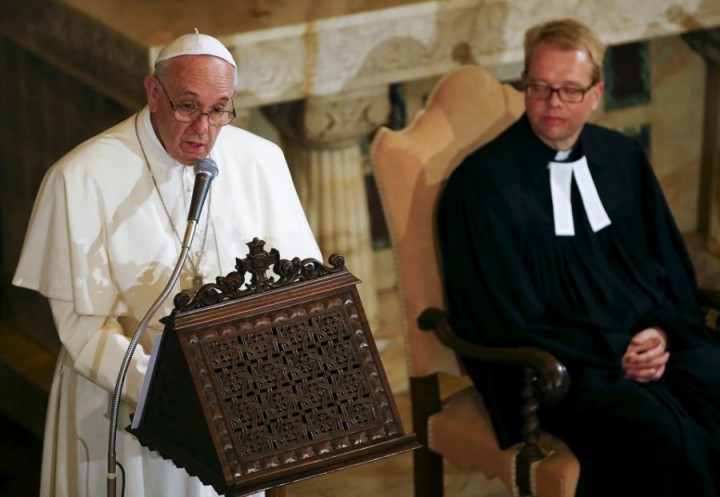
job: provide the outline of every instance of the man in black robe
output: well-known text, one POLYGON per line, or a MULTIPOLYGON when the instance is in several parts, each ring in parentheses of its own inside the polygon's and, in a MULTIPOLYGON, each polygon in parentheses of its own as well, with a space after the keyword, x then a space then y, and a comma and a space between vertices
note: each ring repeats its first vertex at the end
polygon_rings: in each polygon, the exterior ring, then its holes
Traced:
MULTIPOLYGON (((538 345, 562 360, 571 375, 571 391, 560 404, 541 409, 542 426, 568 443, 582 464, 578 496, 720 496, 720 339, 706 328, 698 301, 694 271, 686 249, 646 156, 636 144, 617 132, 586 123, 602 98, 601 71, 603 46, 584 24, 568 19, 538 25, 526 32, 524 81, 526 113, 495 140, 468 156, 450 177, 438 208, 438 227, 450 319, 460 335, 477 342, 502 346, 538 345)), ((468 372, 485 396, 502 447, 519 440, 519 374, 496 368, 487 368, 466 360, 468 372)))

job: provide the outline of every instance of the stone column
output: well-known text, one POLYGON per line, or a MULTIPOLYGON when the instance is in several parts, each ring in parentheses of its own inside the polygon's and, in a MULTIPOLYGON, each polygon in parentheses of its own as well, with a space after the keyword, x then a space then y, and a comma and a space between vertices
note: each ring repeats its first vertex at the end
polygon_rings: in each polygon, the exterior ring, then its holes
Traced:
POLYGON ((389 110, 387 87, 383 86, 324 96, 311 97, 305 100, 272 106, 263 110, 279 131, 297 190, 324 257, 336 252, 345 256, 348 269, 363 282, 358 287, 366 314, 372 328, 378 324, 378 302, 374 271, 373 252, 366 192, 364 164, 366 155, 362 149, 367 136, 387 121, 389 110))
POLYGON ((703 131, 701 159, 701 182, 700 189, 698 234, 685 237, 695 266, 699 284, 703 287, 716 289, 720 287, 720 196, 720 112, 720 29, 700 31, 684 34, 683 38, 689 46, 702 55, 706 64, 706 84, 703 107, 705 111, 703 123, 703 131))
POLYGON ((703 178, 700 202, 699 230, 708 234, 708 249, 714 253, 720 253, 720 176, 717 169, 720 162, 720 94, 720 29, 715 29, 684 34, 683 38, 693 49, 703 56, 707 67, 706 88, 704 98, 705 103, 704 107, 705 111, 703 131, 701 166, 703 178))

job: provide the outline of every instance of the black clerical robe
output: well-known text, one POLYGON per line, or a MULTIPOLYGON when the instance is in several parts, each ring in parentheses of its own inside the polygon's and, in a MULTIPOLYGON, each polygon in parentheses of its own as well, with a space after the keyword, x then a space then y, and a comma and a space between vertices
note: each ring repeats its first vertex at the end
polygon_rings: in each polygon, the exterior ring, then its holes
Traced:
MULTIPOLYGON (((596 232, 591 229, 574 179, 572 199, 575 236, 559 236, 555 233, 548 164, 557 153, 536 137, 525 115, 492 142, 468 156, 449 178, 438 208, 438 230, 450 319, 460 335, 476 342, 501 346, 534 345, 552 352, 567 366, 571 376, 571 392, 560 405, 540 410, 544 425, 566 441, 581 459, 583 495, 599 495, 612 489, 612 495, 631 495, 608 485, 604 457, 611 457, 615 466, 618 452, 628 452, 628 462, 668 447, 673 453, 663 454, 632 474, 640 478, 655 476, 663 465, 675 468, 656 488, 674 492, 654 495, 684 495, 689 481, 698 486, 689 495, 718 495, 718 477, 707 476, 708 471, 720 473, 718 457, 720 450, 720 372, 720 351, 717 338, 705 328, 700 310, 693 267, 651 167, 640 147, 618 132, 588 124, 584 128, 571 158, 585 156, 600 199, 612 223, 596 232), (624 378, 621 359, 633 334, 653 325, 667 332, 671 358, 662 381, 644 384, 624 378), (592 426, 609 420, 609 427, 592 426)), ((501 446, 519 439, 519 372, 509 373, 503 368, 486 368, 467 360, 465 365, 489 406, 501 446)))

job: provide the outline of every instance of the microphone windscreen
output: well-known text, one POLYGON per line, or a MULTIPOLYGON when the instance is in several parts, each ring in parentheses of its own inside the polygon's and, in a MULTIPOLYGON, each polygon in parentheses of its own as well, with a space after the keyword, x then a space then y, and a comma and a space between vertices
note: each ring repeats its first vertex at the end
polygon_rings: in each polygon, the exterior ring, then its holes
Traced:
POLYGON ((213 178, 218 175, 219 171, 216 164, 214 160, 208 157, 197 160, 194 168, 194 172, 196 175, 200 173, 205 173, 213 177, 213 178))

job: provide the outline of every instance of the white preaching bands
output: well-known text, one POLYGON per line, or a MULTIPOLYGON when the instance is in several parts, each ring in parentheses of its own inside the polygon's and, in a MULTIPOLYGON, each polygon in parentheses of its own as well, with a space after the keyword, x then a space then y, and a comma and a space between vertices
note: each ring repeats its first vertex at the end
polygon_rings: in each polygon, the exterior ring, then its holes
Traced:
MULTIPOLYGON (((591 227, 594 233, 612 224, 603 206, 589 170, 585 156, 573 162, 556 162, 552 161, 549 163, 551 192, 555 230, 556 236, 575 236, 571 199, 571 183, 574 176, 591 227)), ((559 152, 555 159, 562 160, 567 157, 567 153, 559 152)))

